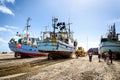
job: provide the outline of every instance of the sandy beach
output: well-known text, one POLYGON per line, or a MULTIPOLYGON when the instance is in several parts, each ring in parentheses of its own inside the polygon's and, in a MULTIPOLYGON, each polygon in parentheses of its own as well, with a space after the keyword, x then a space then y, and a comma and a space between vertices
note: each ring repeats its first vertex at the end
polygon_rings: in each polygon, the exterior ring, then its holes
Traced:
MULTIPOLYGON (((8 79, 11 80, 119 80, 120 78, 120 61, 113 61, 113 64, 109 64, 109 65, 101 59, 101 62, 98 62, 98 59, 96 55, 93 56, 93 58, 92 62, 89 62, 88 57, 89 56, 84 57, 80 57, 77 59, 67 59, 53 60, 49 60, 48 62, 47 58, 43 57, 45 58, 38 57, 38 58, 18 59, 13 59, 14 58, 12 54, 9 55, 13 60, 6 60, 6 61, 2 59, 0 54, 0 60, 4 61, 5 62, 0 62, 0 80, 8 79), (8 72, 5 72, 5 70, 7 71, 7 69, 9 70, 8 72)), ((7 54, 3 55, 6 57, 7 57, 7 54)))

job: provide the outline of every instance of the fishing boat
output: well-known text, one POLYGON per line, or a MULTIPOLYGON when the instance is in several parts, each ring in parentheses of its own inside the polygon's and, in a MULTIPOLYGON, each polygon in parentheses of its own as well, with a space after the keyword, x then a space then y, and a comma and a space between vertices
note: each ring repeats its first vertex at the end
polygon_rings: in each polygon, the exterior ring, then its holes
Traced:
POLYGON ((104 53, 108 52, 109 48, 113 53, 113 58, 117 59, 120 55, 120 43, 119 36, 120 34, 118 33, 116 33, 115 23, 111 26, 110 26, 106 37, 101 37, 101 41, 99 46, 99 50, 100 54, 104 54, 104 53))
POLYGON ((21 58, 28 57, 36 57, 47 56, 48 54, 47 53, 43 53, 38 51, 38 47, 37 43, 39 40, 39 38, 35 38, 30 36, 29 30, 30 26, 29 22, 31 19, 32 18, 28 18, 27 21, 27 25, 26 25, 24 30, 22 34, 19 34, 18 31, 15 37, 16 38, 11 38, 11 39, 8 44, 9 44, 9 49, 10 47, 11 51, 15 52, 15 56, 16 58, 21 57, 21 58))
POLYGON ((48 55, 48 59, 64 58, 68 58, 71 57, 72 53, 74 53, 77 45, 77 41, 73 39, 73 33, 70 29, 70 25, 71 23, 66 24, 65 22, 58 22, 58 18, 52 18, 52 23, 53 31, 48 31, 42 32, 42 36, 43 35, 41 40, 37 42, 39 43, 37 43, 38 45, 38 50, 41 52, 45 52, 49 53, 48 55))

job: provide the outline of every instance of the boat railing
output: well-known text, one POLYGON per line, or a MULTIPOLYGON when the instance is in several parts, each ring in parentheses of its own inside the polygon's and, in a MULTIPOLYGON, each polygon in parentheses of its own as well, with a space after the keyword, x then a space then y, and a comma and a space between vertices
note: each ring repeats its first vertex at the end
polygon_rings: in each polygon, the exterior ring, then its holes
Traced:
POLYGON ((14 38, 13 38, 8 42, 15 44, 17 44, 17 40, 16 42, 14 38))

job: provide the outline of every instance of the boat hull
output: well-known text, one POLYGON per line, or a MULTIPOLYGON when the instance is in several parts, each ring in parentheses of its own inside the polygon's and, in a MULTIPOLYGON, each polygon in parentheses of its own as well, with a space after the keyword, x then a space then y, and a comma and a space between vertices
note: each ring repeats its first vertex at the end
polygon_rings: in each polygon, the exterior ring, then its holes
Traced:
POLYGON ((9 47, 11 50, 11 51, 15 52, 15 57, 17 57, 16 54, 19 54, 21 58, 28 57, 37 57, 48 56, 48 54, 46 53, 39 52, 37 48, 36 47, 32 47, 27 45, 21 44, 21 47, 16 47, 20 44, 17 44, 9 43, 9 47))
POLYGON ((67 58, 71 57, 71 54, 75 52, 75 48, 73 46, 66 44, 68 43, 63 43, 63 42, 58 40, 55 42, 48 40, 50 41, 40 41, 38 44, 38 50, 41 52, 45 52, 49 53, 48 58, 54 58, 52 59, 61 58, 67 58))
POLYGON ((110 41, 106 41, 108 42, 103 42, 100 44, 99 51, 101 55, 102 55, 107 52, 108 52, 109 48, 113 53, 113 57, 116 59, 120 54, 120 42, 118 41, 119 42, 110 41))
POLYGON ((112 52, 120 53, 120 42, 113 42, 107 41, 109 42, 102 42, 100 45, 100 53, 103 53, 108 51, 108 49, 112 50, 112 52))

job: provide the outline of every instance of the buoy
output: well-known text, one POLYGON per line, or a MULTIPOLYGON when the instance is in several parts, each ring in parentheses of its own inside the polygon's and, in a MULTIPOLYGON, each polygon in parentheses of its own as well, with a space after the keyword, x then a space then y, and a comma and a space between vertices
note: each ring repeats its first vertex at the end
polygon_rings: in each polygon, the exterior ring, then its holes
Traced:
POLYGON ((15 47, 20 48, 21 48, 21 44, 19 44, 15 47))

